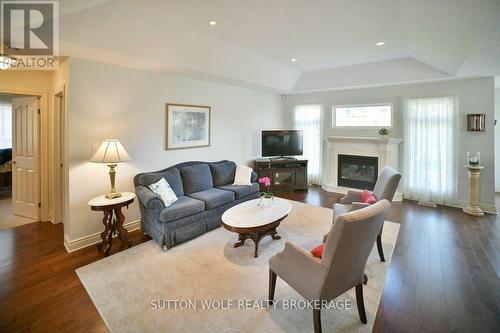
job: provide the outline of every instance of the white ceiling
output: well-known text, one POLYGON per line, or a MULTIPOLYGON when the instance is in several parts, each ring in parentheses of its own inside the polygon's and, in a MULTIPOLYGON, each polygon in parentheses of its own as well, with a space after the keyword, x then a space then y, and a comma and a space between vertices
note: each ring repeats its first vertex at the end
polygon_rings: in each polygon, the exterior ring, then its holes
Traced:
POLYGON ((500 75, 500 0, 357 0, 308 0, 210 0, 150 0, 144 1, 124 0, 60 1, 61 11, 60 26, 61 54, 150 70, 168 71, 214 81, 266 89, 279 92, 293 92, 430 80, 456 77, 500 75), (213 18, 219 23, 212 28, 207 22, 213 18), (377 41, 387 41, 385 46, 374 46, 377 41), (291 63, 289 58, 297 58, 297 62, 291 63))

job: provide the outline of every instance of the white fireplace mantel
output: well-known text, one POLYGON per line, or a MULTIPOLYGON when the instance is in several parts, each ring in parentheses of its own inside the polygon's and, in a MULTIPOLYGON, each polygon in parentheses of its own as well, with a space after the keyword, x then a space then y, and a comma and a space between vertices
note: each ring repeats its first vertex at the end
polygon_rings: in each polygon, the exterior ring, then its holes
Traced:
MULTIPOLYGON (((378 158, 378 168, 379 174, 385 165, 389 165, 396 170, 399 170, 398 165, 398 145, 404 140, 399 138, 369 137, 324 136, 326 143, 326 148, 325 169, 322 186, 325 190, 338 193, 346 193, 349 188, 338 186, 338 155, 348 155, 369 156, 378 158)), ((402 201, 402 195, 399 191, 395 193, 394 201, 402 201)))

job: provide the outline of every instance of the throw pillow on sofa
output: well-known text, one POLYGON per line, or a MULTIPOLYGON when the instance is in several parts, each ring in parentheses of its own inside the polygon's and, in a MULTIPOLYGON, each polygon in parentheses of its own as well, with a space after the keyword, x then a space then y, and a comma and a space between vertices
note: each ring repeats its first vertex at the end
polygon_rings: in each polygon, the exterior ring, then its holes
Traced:
POLYGON ((249 167, 243 165, 237 164, 236 168, 234 181, 233 185, 246 186, 252 186, 251 179, 251 177, 253 169, 249 167))
POLYGON ((166 207, 168 207, 178 200, 178 199, 171 187, 165 179, 166 178, 161 178, 159 181, 153 184, 149 185, 149 188, 162 199, 166 207))

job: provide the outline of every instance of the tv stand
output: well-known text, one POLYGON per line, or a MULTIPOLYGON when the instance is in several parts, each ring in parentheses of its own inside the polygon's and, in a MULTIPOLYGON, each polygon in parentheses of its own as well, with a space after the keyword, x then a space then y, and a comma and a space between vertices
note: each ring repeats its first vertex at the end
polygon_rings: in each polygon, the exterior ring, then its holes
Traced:
POLYGON ((276 192, 298 190, 308 190, 307 167, 308 160, 301 160, 294 158, 280 157, 278 158, 268 158, 256 159, 254 162, 255 166, 254 169, 257 173, 259 178, 262 177, 269 177, 271 180, 270 190, 276 192))
POLYGON ((279 160, 297 160, 297 158, 291 157, 282 156, 278 157, 270 157, 269 159, 270 161, 279 160))

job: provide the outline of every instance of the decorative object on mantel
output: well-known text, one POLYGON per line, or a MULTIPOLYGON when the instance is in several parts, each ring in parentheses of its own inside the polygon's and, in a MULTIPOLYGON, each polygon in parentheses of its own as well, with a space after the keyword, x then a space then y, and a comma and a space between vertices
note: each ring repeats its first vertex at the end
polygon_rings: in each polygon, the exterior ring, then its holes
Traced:
POLYGON ((259 206, 264 207, 268 206, 273 199, 273 195, 270 191, 271 179, 268 177, 262 177, 258 179, 258 183, 262 186, 266 186, 266 190, 260 192, 260 201, 258 205, 259 206))
POLYGON ((478 132, 485 131, 485 114, 468 114, 467 117, 467 130, 470 131, 474 131, 478 132))
POLYGON ((388 137, 389 132, 387 128, 382 128, 379 130, 379 134, 383 137, 388 137))
POLYGON ((467 152, 467 163, 470 165, 474 166, 478 166, 480 163, 480 152, 467 152))
POLYGON ((207 106, 178 104, 174 104, 166 103, 166 150, 203 147, 210 147, 210 121, 211 107, 207 106))
POLYGON ((111 187, 110 191, 104 196, 108 199, 112 199, 116 198, 121 197, 121 193, 115 191, 115 183, 116 169, 117 163, 128 161, 130 158, 122 145, 119 140, 113 139, 106 139, 100 146, 92 157, 90 161, 96 163, 103 163, 107 164, 110 169, 109 172, 111 187))
POLYGON ((470 205, 462 209, 466 214, 474 216, 483 216, 484 214, 482 210, 478 207, 479 187, 480 172, 485 167, 478 165, 480 164, 474 165, 469 164, 464 166, 467 167, 470 180, 470 205))

